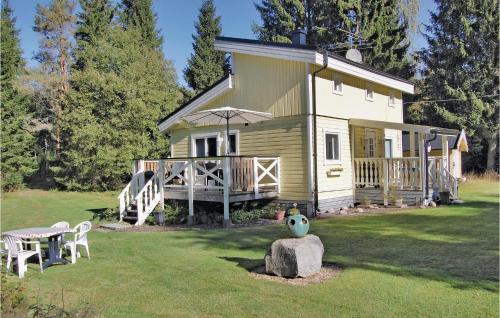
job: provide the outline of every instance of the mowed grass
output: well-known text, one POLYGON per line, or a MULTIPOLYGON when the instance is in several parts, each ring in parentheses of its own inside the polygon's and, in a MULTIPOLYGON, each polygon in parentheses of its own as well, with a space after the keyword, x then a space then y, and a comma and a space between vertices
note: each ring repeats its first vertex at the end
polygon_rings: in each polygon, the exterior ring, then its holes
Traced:
MULTIPOLYGON (((397 213, 336 218, 311 221, 311 231, 322 239, 325 246, 325 261, 341 263, 345 268, 339 277, 321 284, 305 286, 292 286, 251 278, 248 268, 263 264, 263 256, 273 240, 287 236, 283 226, 220 230, 190 230, 170 232, 132 233, 93 232, 89 235, 92 259, 80 258, 76 265, 54 266, 40 274, 32 263, 25 279, 30 295, 37 301, 62 305, 61 294, 63 289, 65 308, 74 308, 90 303, 102 317, 358 317, 498 317, 499 226, 498 207, 498 182, 474 182, 461 186, 461 192, 466 204, 432 209, 415 209, 397 213)), ((23 191, 2 196, 2 231, 23 227, 48 225, 60 220, 69 220, 71 224, 92 218, 93 211, 115 205, 115 194, 23 191)))

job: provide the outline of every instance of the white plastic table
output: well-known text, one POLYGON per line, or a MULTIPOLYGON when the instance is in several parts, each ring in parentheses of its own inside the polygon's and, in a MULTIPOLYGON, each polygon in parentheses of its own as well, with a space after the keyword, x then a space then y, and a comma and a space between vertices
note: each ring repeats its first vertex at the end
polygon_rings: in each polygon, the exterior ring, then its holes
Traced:
POLYGON ((65 259, 59 257, 59 245, 60 241, 59 238, 65 233, 71 233, 74 231, 69 228, 47 227, 36 227, 32 228, 28 228, 16 230, 5 232, 2 234, 12 236, 21 239, 27 240, 44 238, 48 238, 49 252, 49 259, 43 264, 43 268, 45 269, 53 264, 58 262, 61 263, 66 264, 69 262, 65 259))

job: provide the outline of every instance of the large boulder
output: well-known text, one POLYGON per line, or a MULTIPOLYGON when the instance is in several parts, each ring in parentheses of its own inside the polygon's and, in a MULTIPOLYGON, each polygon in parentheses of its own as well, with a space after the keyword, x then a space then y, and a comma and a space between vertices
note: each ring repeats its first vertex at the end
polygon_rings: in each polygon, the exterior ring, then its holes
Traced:
POLYGON ((322 258, 324 251, 323 245, 319 237, 310 234, 300 238, 289 238, 276 240, 271 246, 265 257, 266 273, 273 274, 282 277, 307 277, 315 274, 320 271, 322 264, 322 258))

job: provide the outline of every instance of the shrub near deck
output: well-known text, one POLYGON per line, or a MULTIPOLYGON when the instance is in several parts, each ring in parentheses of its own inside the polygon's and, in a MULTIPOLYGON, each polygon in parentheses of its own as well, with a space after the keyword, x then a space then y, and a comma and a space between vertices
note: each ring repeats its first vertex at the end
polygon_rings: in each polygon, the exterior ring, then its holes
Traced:
MULTIPOLYGON (((391 214, 333 218, 325 220, 312 220, 310 233, 320 236, 325 248, 324 262, 341 263, 345 268, 338 277, 322 283, 303 286, 291 286, 252 277, 247 269, 264 264, 263 258, 272 241, 288 236, 284 225, 223 230, 140 233, 113 233, 91 232, 89 238, 92 260, 82 258, 74 265, 50 267, 42 275, 31 267, 25 280, 32 301, 43 301, 61 306, 61 289, 64 289, 65 308, 78 308, 84 303, 91 303, 104 317, 189 317, 204 316, 235 317, 256 316, 277 317, 285 314, 294 317, 498 317, 498 183, 473 182, 465 185, 460 189, 466 204, 435 209, 415 209, 391 214)), ((71 223, 92 218, 92 210, 116 205, 115 194, 75 193, 25 191, 2 196, 2 230, 31 226, 47 225, 65 219, 71 223)))

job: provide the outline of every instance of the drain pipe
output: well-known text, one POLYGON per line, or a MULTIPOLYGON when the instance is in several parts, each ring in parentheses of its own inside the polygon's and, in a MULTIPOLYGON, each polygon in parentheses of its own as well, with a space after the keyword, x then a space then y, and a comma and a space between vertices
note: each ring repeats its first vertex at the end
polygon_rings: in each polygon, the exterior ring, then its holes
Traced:
POLYGON ((429 166, 428 159, 428 147, 432 141, 434 141, 437 137, 437 131, 432 129, 431 133, 433 134, 432 138, 425 141, 424 146, 425 169, 425 182, 426 198, 425 196, 426 202, 429 198, 429 179, 428 164, 429 166))
POLYGON ((328 54, 325 49, 323 52, 323 66, 319 69, 313 72, 312 77, 312 95, 313 129, 313 162, 314 184, 313 195, 314 193, 313 212, 315 216, 318 209, 318 200, 319 202, 318 193, 318 177, 317 151, 318 153, 317 144, 317 132, 316 95, 316 75, 328 67, 328 54))

